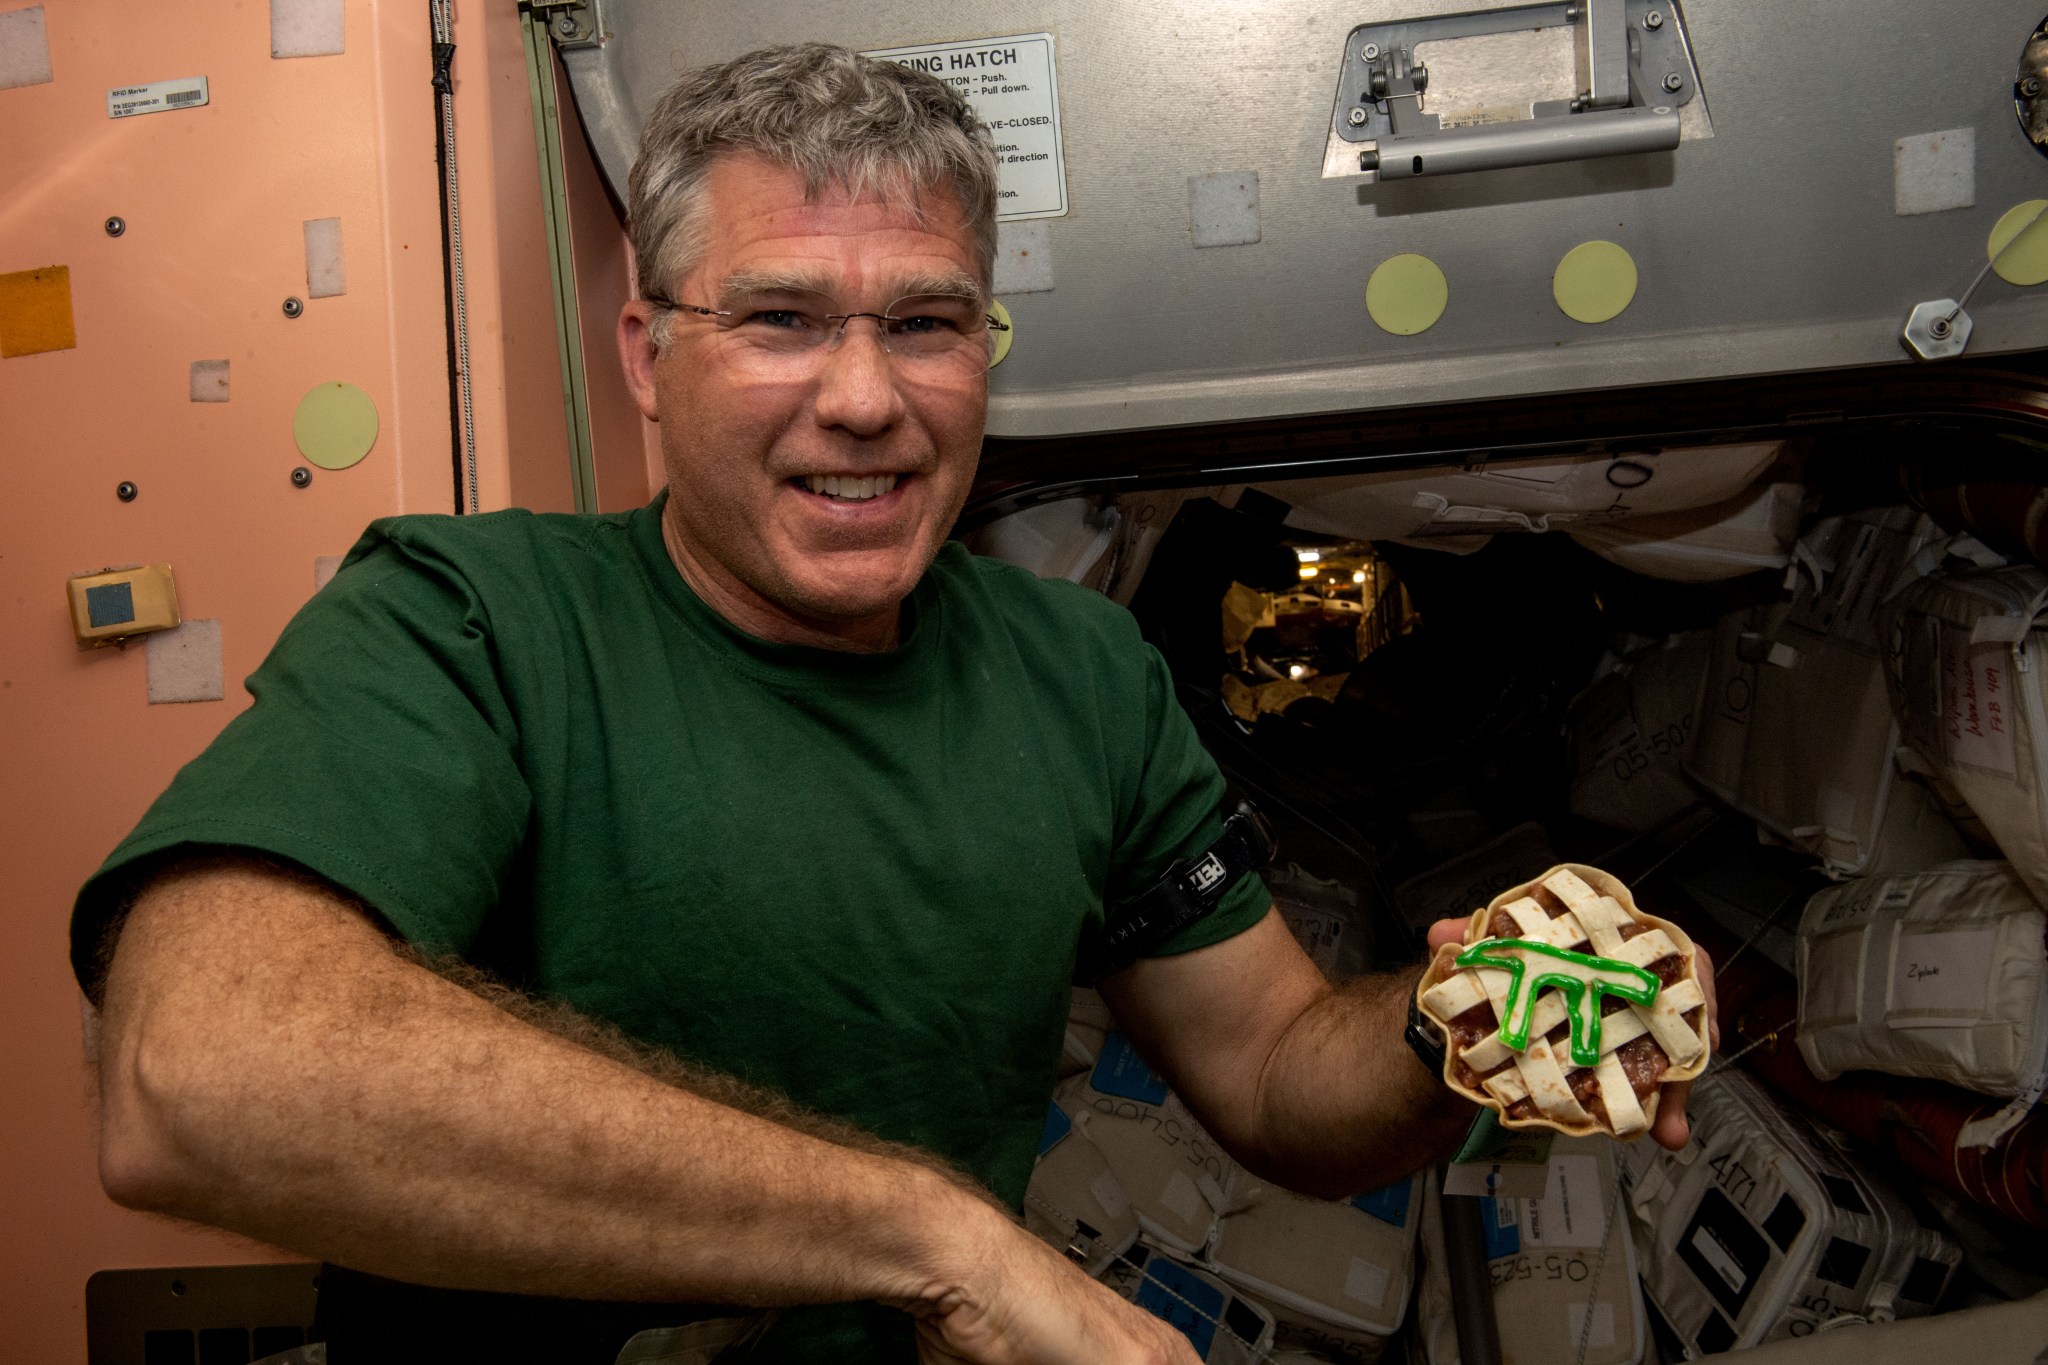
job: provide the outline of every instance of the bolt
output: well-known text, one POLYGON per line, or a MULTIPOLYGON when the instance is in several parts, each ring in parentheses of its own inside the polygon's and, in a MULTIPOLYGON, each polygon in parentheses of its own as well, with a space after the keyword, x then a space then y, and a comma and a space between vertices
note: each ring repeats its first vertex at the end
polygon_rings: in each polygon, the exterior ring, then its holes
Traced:
POLYGON ((579 31, 579 24, 574 15, 567 13, 559 14, 555 21, 555 30, 558 36, 565 38, 575 38, 579 31))
POLYGON ((1944 339, 1949 335, 1951 328, 1950 321, 1946 318, 1936 318, 1929 325, 1930 334, 1937 339, 1944 339))
POLYGON ((1367 120, 1367 111, 1362 107, 1353 107, 1348 113, 1347 118, 1350 125, 1354 127, 1362 126, 1367 120))
POLYGON ((2029 76, 2020 83, 2020 91, 2023 96, 2030 99, 2039 95, 2043 88, 2041 78, 2033 76, 2029 76))
POLYGON ((126 230, 125 220, 119 216, 109 216, 104 223, 104 230, 109 237, 120 237, 126 230))
POLYGON ((305 307, 302 301, 296 297, 287 297, 282 306, 283 313, 289 319, 295 319, 301 316, 305 307))
POLYGON ((1677 72, 1667 74, 1663 81, 1663 87, 1666 91, 1675 93, 1683 87, 1683 79, 1677 72))
POLYGON ((1643 18, 1643 25, 1646 30, 1654 31, 1660 29, 1664 22, 1664 16, 1660 11, 1651 10, 1643 18))
POLYGON ((122 503, 135 501, 139 491, 137 485, 130 481, 123 481, 117 485, 116 496, 122 503))
POLYGON ((307 488, 312 481, 312 475, 310 470, 303 466, 298 466, 291 471, 290 480, 293 486, 297 488, 307 488))
POLYGON ((1375 43, 1368 42, 1363 46, 1361 54, 1364 60, 1370 61, 1377 59, 1380 54, 1380 47, 1375 43))

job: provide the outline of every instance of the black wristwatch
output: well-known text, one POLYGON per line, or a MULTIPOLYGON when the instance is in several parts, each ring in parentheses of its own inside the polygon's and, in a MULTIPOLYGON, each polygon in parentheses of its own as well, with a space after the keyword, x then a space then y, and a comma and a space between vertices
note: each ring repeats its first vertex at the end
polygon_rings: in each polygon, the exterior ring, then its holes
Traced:
POLYGON ((1404 1035, 1405 1040, 1433 1077, 1442 1077, 1446 1059, 1446 1043, 1432 1023, 1421 1011, 1415 994, 1411 993, 1408 1002, 1408 1017, 1404 1035))

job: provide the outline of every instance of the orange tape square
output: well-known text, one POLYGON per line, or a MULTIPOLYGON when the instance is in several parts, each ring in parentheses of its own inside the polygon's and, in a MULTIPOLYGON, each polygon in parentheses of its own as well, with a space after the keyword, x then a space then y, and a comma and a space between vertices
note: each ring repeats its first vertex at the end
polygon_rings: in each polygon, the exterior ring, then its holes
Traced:
POLYGON ((74 348, 76 343, 68 265, 56 265, 38 269, 0 274, 0 357, 8 358, 74 348))

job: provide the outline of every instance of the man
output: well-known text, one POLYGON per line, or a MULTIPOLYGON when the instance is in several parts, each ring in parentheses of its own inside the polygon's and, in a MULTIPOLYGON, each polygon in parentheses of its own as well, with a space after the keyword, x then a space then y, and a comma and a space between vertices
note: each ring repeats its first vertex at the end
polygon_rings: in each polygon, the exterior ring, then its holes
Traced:
MULTIPOLYGON (((787 1308, 756 1345, 766 1360, 1097 1361, 1192 1361, 1186 1340, 1083 1276, 1014 1221, 1057 1061, 1067 982, 1113 906, 1218 837, 1221 781, 1175 704, 1164 666, 1117 607, 942 545, 971 481, 984 418, 995 186, 987 134, 938 80, 809 45, 757 53, 682 81, 650 117, 629 205, 644 289, 618 324, 628 382, 664 439, 666 498, 627 516, 406 518, 374 526, 249 684, 257 703, 180 777, 79 898, 73 956, 97 992, 104 1184, 120 1202, 216 1224, 335 1262, 322 1289, 335 1360, 610 1361, 633 1333, 754 1307, 787 1308)), ((1332 1197, 1382 1185, 1427 1160, 1467 1115, 1398 1043, 1408 979, 1328 989, 1247 876, 1203 919, 1101 985, 1121 1024, 1238 1160, 1332 1197)))

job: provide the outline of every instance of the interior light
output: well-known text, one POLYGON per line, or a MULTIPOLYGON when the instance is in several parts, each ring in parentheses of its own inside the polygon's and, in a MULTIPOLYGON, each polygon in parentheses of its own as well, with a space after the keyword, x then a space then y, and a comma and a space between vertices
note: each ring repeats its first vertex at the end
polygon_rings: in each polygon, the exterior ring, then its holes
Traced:
POLYGON ((1309 670, 1303 665, 1298 663, 1289 665, 1289 679, 1298 681, 1306 675, 1309 670))
POLYGON ((1299 569, 1299 577, 1304 580, 1309 580, 1317 577, 1318 573, 1317 569, 1313 566, 1308 564, 1302 564, 1299 569))
POLYGON ((1312 548, 1298 548, 1296 552, 1299 562, 1305 564, 1312 564, 1320 561, 1320 551, 1312 548))
POLYGON ((1357 570, 1352 575, 1352 582, 1355 584, 1365 584, 1368 575, 1362 570, 1357 570))

